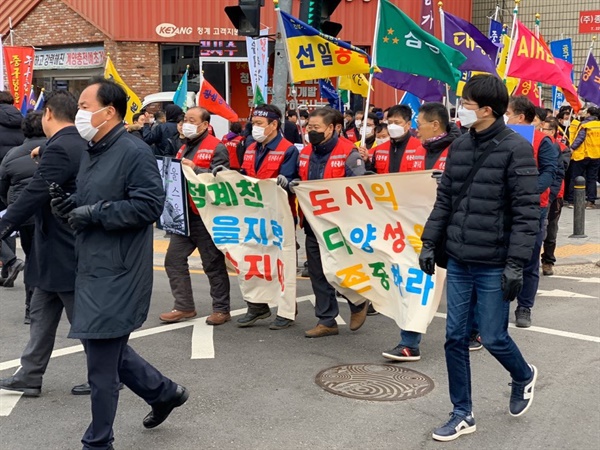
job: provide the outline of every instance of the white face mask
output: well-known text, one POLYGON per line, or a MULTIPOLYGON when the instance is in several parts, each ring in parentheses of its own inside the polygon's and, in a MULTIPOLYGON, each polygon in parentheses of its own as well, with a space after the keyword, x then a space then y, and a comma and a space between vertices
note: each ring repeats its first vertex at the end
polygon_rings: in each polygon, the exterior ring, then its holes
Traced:
POLYGON ((504 122, 505 124, 509 124, 508 123, 510 119, 510 117, 506 115, 503 116, 504 122))
POLYGON ((401 137, 405 135, 406 132, 404 127, 400 125, 396 124, 388 124, 388 132, 390 136, 390 138, 395 139, 401 138, 401 137))
POLYGON ((108 107, 105 107, 93 112, 85 110, 78 110, 75 120, 75 125, 81 137, 87 141, 91 141, 95 136, 98 132, 100 127, 102 127, 106 122, 106 121, 101 124, 97 127, 95 127, 91 124, 92 116, 96 113, 102 111, 108 107))
POLYGON ((462 126, 469 128, 478 120, 476 113, 476 110, 467 109, 461 106, 457 111, 458 118, 462 126))
POLYGON ((300 121, 300 125, 303 127, 305 126, 307 121, 305 119, 301 119, 300 121))
POLYGON ((362 124, 362 120, 355 120, 355 124, 356 128, 360 128, 362 124))
POLYGON ((565 120, 563 123, 564 128, 565 127, 568 127, 570 125, 570 121, 569 120, 565 120))
POLYGON ((367 126, 366 125, 365 130, 366 137, 372 136, 373 132, 373 127, 367 126))
POLYGON ((266 140, 267 136, 266 137, 264 133, 265 131, 265 127, 261 127, 256 125, 253 125, 252 130, 252 136, 254 140, 260 143, 264 142, 266 140))
POLYGON ((191 139, 195 137, 199 134, 197 131, 197 125, 196 125, 189 123, 184 123, 182 126, 182 133, 186 139, 191 139))
POLYGON ((390 138, 376 138, 376 140, 375 141, 377 146, 378 146, 390 140, 390 138))

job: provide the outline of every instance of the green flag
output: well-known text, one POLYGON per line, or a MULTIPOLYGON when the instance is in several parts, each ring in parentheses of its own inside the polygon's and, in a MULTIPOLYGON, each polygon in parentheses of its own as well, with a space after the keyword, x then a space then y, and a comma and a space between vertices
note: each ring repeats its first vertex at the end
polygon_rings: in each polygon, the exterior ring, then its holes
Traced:
POLYGON ((255 89, 254 96, 254 104, 255 106, 264 104, 266 103, 263 96, 258 84, 257 84, 255 89))
POLYGON ((458 51, 453 49, 422 29, 396 6, 386 0, 380 0, 380 14, 378 19, 377 46, 375 58, 375 63, 378 67, 433 78, 449 84, 454 90, 463 73, 458 68, 467 58, 458 51))

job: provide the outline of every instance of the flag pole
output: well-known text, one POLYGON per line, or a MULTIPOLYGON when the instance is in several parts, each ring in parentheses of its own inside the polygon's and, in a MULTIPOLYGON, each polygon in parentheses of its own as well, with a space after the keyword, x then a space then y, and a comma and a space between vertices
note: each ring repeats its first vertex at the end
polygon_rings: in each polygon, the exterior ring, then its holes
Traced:
POLYGON ((368 110, 370 101, 372 84, 373 76, 376 63, 377 38, 380 24, 380 14, 381 0, 378 0, 377 4, 376 17, 376 22, 375 24, 372 51, 371 65, 369 73, 368 88, 366 100, 366 104, 361 133, 361 142, 360 146, 363 147, 365 146, 366 138, 365 134, 367 125, 368 110))
POLYGON ((497 22, 498 21, 498 17, 500 8, 498 4, 496 6, 495 12, 493 16, 493 20, 497 22))
MULTIPOLYGON (((540 14, 536 12, 535 17, 535 36, 539 41, 540 35, 540 14)), ((543 96, 542 98, 543 88, 541 82, 538 81, 537 85, 539 100, 539 106, 543 106, 543 96)))
POLYGON ((513 21, 511 29, 511 33, 510 37, 511 41, 511 47, 509 51, 503 79, 506 84, 506 82, 510 65, 516 44, 514 37, 515 33, 517 19, 518 11, 520 0, 515 0, 515 6, 513 12, 513 21))
MULTIPOLYGON (((438 7, 440 18, 441 40, 445 45, 445 17, 443 9, 443 1, 438 1, 438 7)), ((446 96, 445 94, 444 104, 447 110, 450 104, 449 97, 449 86, 446 82, 445 86, 445 90, 446 96)))

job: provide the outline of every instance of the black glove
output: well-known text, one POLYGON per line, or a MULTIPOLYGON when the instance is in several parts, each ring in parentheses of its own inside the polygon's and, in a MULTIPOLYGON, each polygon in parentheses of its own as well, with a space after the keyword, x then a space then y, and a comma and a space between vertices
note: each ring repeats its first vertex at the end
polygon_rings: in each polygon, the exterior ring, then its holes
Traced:
POLYGON ((71 228, 76 231, 79 231, 94 223, 94 217, 93 217, 96 206, 97 208, 97 203, 96 205, 86 205, 75 208, 68 214, 68 222, 71 228))
POLYGON ((286 189, 289 183, 288 179, 283 175, 282 176, 281 174, 277 176, 277 185, 283 187, 281 188, 286 189))
POLYGON ((424 241, 419 258, 419 263, 421 270, 425 273, 432 276, 435 272, 435 245, 430 241, 424 241))
POLYGON ((287 186, 290 193, 295 194, 295 187, 297 187, 300 183, 301 180, 297 178, 298 179, 294 179, 290 182, 289 182, 288 186, 287 186))
POLYGON ((222 171, 229 170, 228 168, 223 165, 217 165, 212 171, 213 176, 216 176, 218 172, 222 171))
POLYGON ((502 275, 501 283, 501 287, 503 291, 503 299, 506 301, 513 301, 521 291, 523 286, 523 267, 518 265, 513 260, 508 260, 502 275))
POLYGON ((431 176, 436 179, 437 184, 440 184, 443 173, 443 171, 438 170, 434 170, 431 176))
POLYGON ((65 197, 60 197, 52 198, 50 202, 52 214, 58 218, 66 220, 70 212, 77 207, 74 199, 69 196, 65 197))

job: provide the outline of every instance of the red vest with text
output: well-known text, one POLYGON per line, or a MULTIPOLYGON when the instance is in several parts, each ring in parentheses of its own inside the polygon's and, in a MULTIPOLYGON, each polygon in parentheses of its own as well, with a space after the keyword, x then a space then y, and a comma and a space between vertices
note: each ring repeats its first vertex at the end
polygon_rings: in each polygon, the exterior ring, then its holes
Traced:
MULTIPOLYGON (((354 149, 353 145, 349 145, 339 139, 337 144, 329 156, 324 172, 323 179, 345 177, 345 168, 347 158, 354 149)), ((304 181, 308 180, 309 172, 309 167, 310 157, 313 150, 313 146, 309 144, 304 147, 300 153, 299 160, 299 166, 298 171, 300 178, 304 181)))
POLYGON ((257 143, 255 141, 249 146, 244 155, 242 167, 248 176, 260 179, 274 178, 278 176, 280 168, 283 162, 286 150, 294 145, 284 138, 283 137, 277 146, 274 150, 268 151, 258 171, 255 170, 256 154, 257 143))
MULTIPOLYGON (((407 170, 405 170, 409 172, 414 171, 419 171, 426 170, 425 160, 427 151, 421 144, 416 150, 414 154, 413 164, 409 166, 407 170)), ((440 153, 438 159, 434 165, 430 170, 445 170, 446 161, 449 147, 448 147, 440 153)))
MULTIPOLYGON (((379 174, 385 174, 389 173, 391 141, 387 141, 379 146, 375 147, 373 154, 375 171, 379 174)), ((421 144, 419 139, 411 136, 408 141, 400 165, 399 172, 405 172, 420 169, 411 169, 416 159, 420 155, 417 155, 417 151, 421 144)), ((422 158, 424 164, 424 152, 422 158)))
MULTIPOLYGON (((533 146, 533 151, 534 155, 533 155, 537 165, 539 166, 538 161, 538 155, 539 149, 541 142, 544 138, 549 137, 540 131, 536 130, 534 131, 533 146)), ((550 188, 547 188, 544 192, 540 194, 540 207, 544 208, 548 206, 549 202, 550 188)))
POLYGON ((238 160, 237 150, 240 143, 245 139, 239 135, 228 141, 224 136, 222 142, 227 149, 229 154, 230 167, 231 169, 240 170, 241 166, 238 160))
MULTIPOLYGON (((221 141, 208 133, 205 138, 198 144, 198 149, 192 161, 196 166, 208 170, 212 161, 217 145, 221 144, 221 141)), ((199 215, 198 210, 188 194, 190 209, 197 215, 199 215)), ((176 156, 177 159, 181 159, 183 156, 187 145, 183 145, 178 152, 176 156)))

